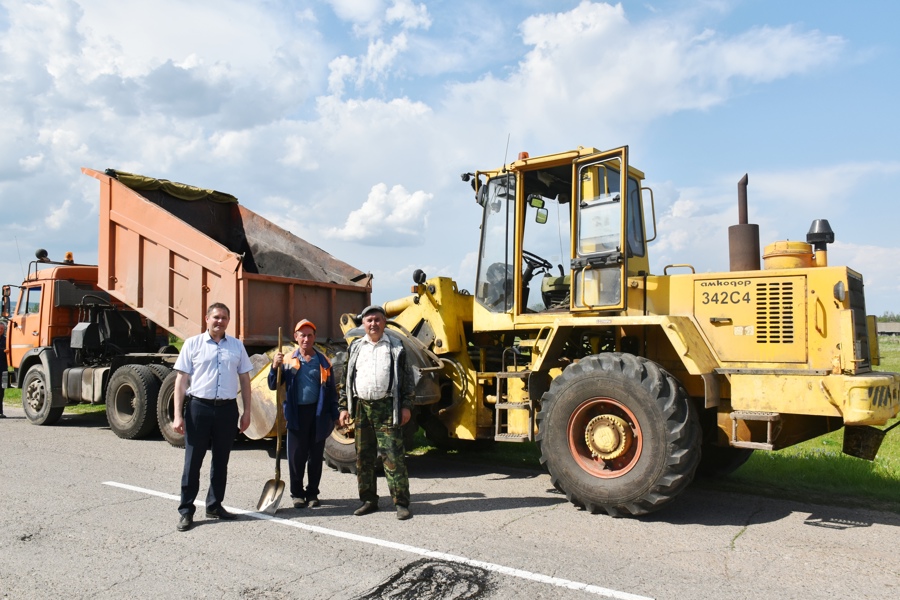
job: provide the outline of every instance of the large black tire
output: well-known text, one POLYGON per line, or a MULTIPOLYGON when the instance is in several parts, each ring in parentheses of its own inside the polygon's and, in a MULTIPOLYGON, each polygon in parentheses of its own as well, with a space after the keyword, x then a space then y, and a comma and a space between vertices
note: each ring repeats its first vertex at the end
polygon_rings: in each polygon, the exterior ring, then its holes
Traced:
POLYGON ((148 367, 157 377, 161 384, 168 376, 173 370, 172 368, 166 365, 162 364, 149 364, 148 367))
POLYGON ((695 408, 678 382, 654 362, 628 354, 605 353, 587 357, 569 367, 554 380, 542 399, 542 408, 538 415, 539 432, 537 438, 542 463, 548 468, 552 482, 572 503, 593 513, 604 511, 613 516, 646 514, 657 510, 675 498, 692 480, 700 458, 701 430, 695 408))
POLYGON ((175 380, 178 374, 172 371, 162 381, 157 398, 157 418, 158 426, 163 436, 171 445, 179 448, 183 448, 185 444, 184 435, 175 431, 173 426, 174 412, 174 402, 175 380))
POLYGON ((27 371, 21 387, 22 404, 27 418, 34 425, 51 425, 57 422, 63 413, 65 406, 51 407, 54 398, 49 378, 41 365, 34 365, 27 371))
POLYGON ((325 464, 341 473, 357 473, 356 459, 357 455, 355 445, 355 439, 351 428, 347 428, 341 429, 335 428, 326 440, 324 455, 325 464))
POLYGON ((753 452, 752 449, 717 446, 710 444, 703 444, 701 448, 701 459, 697 471, 698 476, 710 478, 720 478, 731 474, 748 461, 753 452))
MULTIPOLYGON (((357 473, 357 467, 356 462, 357 456, 355 444, 354 429, 352 425, 342 429, 335 428, 326 440, 324 455, 325 464, 341 473, 357 473)), ((405 452, 409 452, 413 447, 415 434, 419 428, 416 419, 412 418, 403 428, 404 448, 405 452)), ((382 459, 380 455, 376 458, 376 469, 382 469, 382 459)))
POLYGON ((158 395, 160 386, 158 378, 148 366, 131 364, 121 367, 115 371, 109 382, 106 397, 106 413, 110 427, 117 436, 124 439, 135 439, 145 437, 157 428, 156 412, 158 395))

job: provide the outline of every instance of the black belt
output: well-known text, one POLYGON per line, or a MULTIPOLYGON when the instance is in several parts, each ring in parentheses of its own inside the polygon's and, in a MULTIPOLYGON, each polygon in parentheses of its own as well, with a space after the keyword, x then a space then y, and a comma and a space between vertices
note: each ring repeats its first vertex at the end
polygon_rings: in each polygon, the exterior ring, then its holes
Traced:
POLYGON ((235 398, 227 399, 208 399, 195 396, 191 396, 191 400, 197 400, 208 405, 215 406, 221 406, 226 405, 229 403, 234 403, 236 399, 235 398))

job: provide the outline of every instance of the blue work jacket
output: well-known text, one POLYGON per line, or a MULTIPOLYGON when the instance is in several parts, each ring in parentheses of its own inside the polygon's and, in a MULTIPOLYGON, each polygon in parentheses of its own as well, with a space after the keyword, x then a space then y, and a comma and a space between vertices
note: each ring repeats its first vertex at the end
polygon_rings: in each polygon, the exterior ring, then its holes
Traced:
MULTIPOLYGON (((322 441, 330 435, 339 416, 338 403, 338 396, 330 362, 325 355, 314 349, 318 357, 320 366, 320 384, 319 396, 316 408, 316 441, 322 441)), ((293 386, 300 381, 300 372, 301 362, 298 348, 289 356, 285 356, 285 361, 282 365, 282 380, 285 385, 285 396, 288 400, 284 402, 283 410, 288 429, 300 429, 298 404, 290 400, 294 398, 292 392, 293 386)), ((271 368, 267 380, 269 389, 275 390, 277 386, 277 370, 271 368)))

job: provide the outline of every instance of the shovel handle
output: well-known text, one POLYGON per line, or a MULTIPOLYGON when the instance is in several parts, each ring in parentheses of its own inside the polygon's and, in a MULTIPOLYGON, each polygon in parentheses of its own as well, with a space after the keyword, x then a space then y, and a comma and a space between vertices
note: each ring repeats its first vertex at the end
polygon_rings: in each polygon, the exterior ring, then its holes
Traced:
MULTIPOLYGON (((276 375, 276 418, 275 422, 276 434, 276 482, 280 481, 281 436, 280 424, 282 413, 282 396, 283 392, 281 387, 282 379, 282 366, 279 366, 276 375)), ((282 327, 278 327, 278 352, 282 353, 283 340, 282 335, 282 327)))

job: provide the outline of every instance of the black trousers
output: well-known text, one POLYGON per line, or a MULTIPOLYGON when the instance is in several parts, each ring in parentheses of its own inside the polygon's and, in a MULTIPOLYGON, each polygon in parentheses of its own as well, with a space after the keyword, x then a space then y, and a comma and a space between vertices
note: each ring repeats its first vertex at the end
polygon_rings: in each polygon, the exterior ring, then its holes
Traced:
POLYGON ((206 510, 214 510, 222 505, 226 488, 228 460, 238 428, 239 411, 236 402, 230 402, 223 405, 214 406, 197 399, 190 399, 185 414, 185 456, 181 487, 181 500, 178 511, 183 515, 193 515, 195 510, 194 502, 199 492, 201 468, 208 448, 212 451, 209 487, 206 500, 206 510))
POLYGON ((308 500, 319 495, 319 485, 322 477, 325 440, 316 443, 316 404, 298 405, 299 417, 299 429, 287 429, 287 454, 289 466, 290 484, 290 493, 292 498, 308 500), (308 476, 308 481, 305 491, 303 484, 305 470, 308 476))

